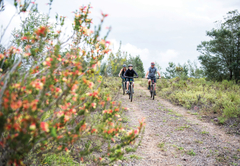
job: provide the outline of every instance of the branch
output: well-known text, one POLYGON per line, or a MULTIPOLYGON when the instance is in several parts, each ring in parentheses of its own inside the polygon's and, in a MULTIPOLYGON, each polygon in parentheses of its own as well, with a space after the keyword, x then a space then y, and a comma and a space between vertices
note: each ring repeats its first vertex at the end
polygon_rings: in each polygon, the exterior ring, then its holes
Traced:
POLYGON ((0 111, 2 107, 2 99, 5 89, 7 88, 8 80, 13 71, 15 71, 17 67, 18 67, 22 60, 21 57, 18 62, 15 64, 7 75, 4 81, 5 82, 2 88, 1 87, 0 96, 0 111))
POLYGON ((12 16, 12 17, 9 22, 8 24, 4 30, 0 38, 0 44, 1 42, 3 37, 7 29, 11 23, 14 17, 16 16, 17 12, 12 16))

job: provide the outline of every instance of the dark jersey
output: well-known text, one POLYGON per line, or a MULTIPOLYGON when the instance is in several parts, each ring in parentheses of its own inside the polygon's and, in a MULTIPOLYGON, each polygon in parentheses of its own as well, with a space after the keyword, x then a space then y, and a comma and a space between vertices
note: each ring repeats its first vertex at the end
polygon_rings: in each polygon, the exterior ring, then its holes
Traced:
POLYGON ((125 70, 124 72, 124 69, 122 69, 121 76, 124 76, 124 73, 127 71, 125 70))
POLYGON ((124 72, 124 77, 127 77, 125 76, 129 77, 133 77, 135 73, 136 77, 137 76, 139 75, 132 69, 132 70, 127 69, 129 70, 126 70, 125 74, 124 72))

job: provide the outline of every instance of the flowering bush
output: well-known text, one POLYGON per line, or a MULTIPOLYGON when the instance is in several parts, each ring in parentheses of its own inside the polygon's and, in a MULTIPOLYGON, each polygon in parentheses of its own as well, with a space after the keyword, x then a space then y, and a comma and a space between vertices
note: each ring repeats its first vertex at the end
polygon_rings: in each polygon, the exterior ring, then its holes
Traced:
MULTIPOLYGON (((103 13, 101 23, 94 32, 91 28, 93 19, 89 18, 90 6, 85 6, 74 12, 73 33, 67 40, 61 42, 60 37, 62 33, 61 29, 64 25, 65 17, 56 17, 56 26, 51 25, 48 19, 42 24, 29 30, 16 31, 14 41, 12 45, 4 50, 0 55, 1 62, 5 68, 0 75, 0 165, 11 164, 20 165, 27 164, 31 164, 33 158, 37 158, 41 159, 44 154, 64 151, 76 153, 81 162, 88 161, 100 162, 104 164, 122 159, 128 145, 134 142, 142 130, 144 123, 140 120, 140 125, 137 130, 124 131, 121 121, 121 115, 122 109, 119 103, 111 100, 111 96, 102 90, 102 78, 98 75, 100 62, 104 56, 110 52, 109 43, 106 39, 107 36, 101 39, 100 36, 101 25, 104 19, 107 15, 103 13)), ((25 1, 21 5, 21 1, 15 1, 15 5, 19 12, 25 12, 29 10, 30 14, 37 11, 36 4, 29 1, 25 1)))

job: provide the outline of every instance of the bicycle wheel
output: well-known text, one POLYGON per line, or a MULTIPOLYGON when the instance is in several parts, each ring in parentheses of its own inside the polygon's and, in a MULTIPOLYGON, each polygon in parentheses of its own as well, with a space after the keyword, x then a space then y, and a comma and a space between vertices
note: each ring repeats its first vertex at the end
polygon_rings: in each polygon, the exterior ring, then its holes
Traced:
POLYGON ((129 98, 130 100, 131 94, 131 86, 129 84, 129 91, 128 89, 129 98))
POLYGON ((122 82, 123 95, 125 95, 125 82, 122 82))
POLYGON ((155 91, 154 90, 152 94, 154 95, 152 95, 153 101, 155 96, 155 91))
POLYGON ((155 97, 155 85, 154 83, 153 90, 153 94, 152 92, 153 96, 153 101, 155 97))
POLYGON ((132 86, 131 84, 131 87, 130 97, 131 103, 133 98, 132 86))
POLYGON ((151 84, 150 91, 151 97, 152 99, 153 92, 153 88, 151 84))

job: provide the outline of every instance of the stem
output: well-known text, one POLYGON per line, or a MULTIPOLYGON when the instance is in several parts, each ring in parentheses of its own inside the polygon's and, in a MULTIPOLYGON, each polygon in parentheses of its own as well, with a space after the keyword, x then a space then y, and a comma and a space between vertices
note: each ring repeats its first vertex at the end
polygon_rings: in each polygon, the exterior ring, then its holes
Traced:
POLYGON ((7 29, 11 23, 14 17, 16 16, 17 12, 12 16, 12 17, 9 22, 5 29, 4 30, 0 38, 0 43, 1 43, 3 36, 4 36, 7 29))

